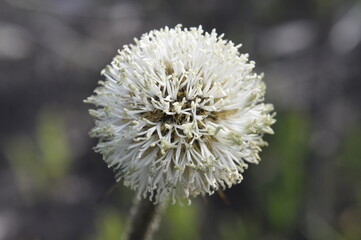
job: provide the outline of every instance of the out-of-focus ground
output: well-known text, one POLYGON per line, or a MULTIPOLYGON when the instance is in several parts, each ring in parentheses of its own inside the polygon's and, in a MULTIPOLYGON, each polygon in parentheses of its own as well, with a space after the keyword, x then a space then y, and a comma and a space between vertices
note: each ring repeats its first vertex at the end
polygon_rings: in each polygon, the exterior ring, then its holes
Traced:
POLYGON ((119 239, 125 228, 134 193, 121 185, 107 196, 107 191, 113 187, 114 180, 112 172, 91 148, 97 142, 86 135, 93 123, 82 100, 91 94, 101 77, 99 73, 121 47, 147 31, 181 23, 186 27, 202 25, 208 32, 214 28, 236 43, 243 43, 242 52, 250 52, 250 58, 257 62, 256 71, 265 73, 267 86, 267 102, 274 103, 277 113, 274 136, 267 136, 270 146, 263 151, 261 164, 247 170, 242 183, 224 192, 224 196, 215 195, 194 200, 191 206, 171 206, 163 218, 161 228, 155 239, 256 239, 279 240, 295 239, 324 240, 361 240, 361 129, 360 118, 361 88, 361 1, 321 0, 276 0, 254 1, 219 0, 177 1, 152 0, 148 1, 34 0, 1 0, 0 8, 0 240, 45 240, 86 240, 119 239))

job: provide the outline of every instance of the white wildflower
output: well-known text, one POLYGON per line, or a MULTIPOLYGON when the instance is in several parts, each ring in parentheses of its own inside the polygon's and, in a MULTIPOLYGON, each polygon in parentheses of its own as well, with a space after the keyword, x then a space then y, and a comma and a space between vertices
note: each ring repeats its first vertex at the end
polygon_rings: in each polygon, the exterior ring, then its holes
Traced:
POLYGON ((272 104, 264 104, 265 85, 261 75, 253 74, 254 62, 248 60, 248 54, 240 54, 238 50, 240 45, 235 46, 231 41, 223 40, 223 35, 218 36, 214 29, 211 33, 203 32, 202 27, 186 29, 179 26, 155 30, 143 35, 140 40, 135 39, 135 45, 126 45, 106 68, 101 72, 106 78, 95 91, 95 95, 88 98, 87 102, 95 104, 98 109, 89 111, 97 120, 91 135, 101 138, 95 149, 102 154, 106 163, 116 171, 117 180, 123 179, 125 184, 136 191, 138 197, 149 197, 157 202, 171 197, 175 201, 189 200, 190 196, 209 194, 220 188, 224 189, 242 181, 242 173, 249 163, 258 163, 260 159, 258 154, 266 143, 261 139, 264 133, 274 133, 270 127, 275 122, 272 104))

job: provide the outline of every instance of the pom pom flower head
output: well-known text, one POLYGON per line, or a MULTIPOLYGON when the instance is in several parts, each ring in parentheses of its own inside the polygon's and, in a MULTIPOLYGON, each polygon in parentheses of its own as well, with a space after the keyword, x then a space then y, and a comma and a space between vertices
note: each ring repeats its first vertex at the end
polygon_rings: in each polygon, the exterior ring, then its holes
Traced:
POLYGON ((171 198, 175 201, 189 201, 190 196, 209 194, 220 188, 224 189, 242 181, 242 173, 249 163, 258 163, 260 159, 258 154, 267 143, 261 139, 264 133, 272 134, 271 124, 275 123, 272 104, 264 104, 265 85, 260 74, 253 73, 254 62, 248 60, 248 54, 240 54, 238 50, 241 45, 235 46, 232 41, 223 40, 223 35, 218 36, 215 30, 210 33, 203 32, 202 27, 186 29, 179 26, 151 31, 143 35, 140 40, 135 39, 135 45, 126 45, 106 68, 101 72, 107 80, 99 82, 101 86, 96 89, 94 94, 85 101, 96 105, 97 109, 89 111, 96 119, 96 125, 91 132, 92 136, 101 138, 95 150, 102 154, 106 163, 115 170, 117 180, 123 180, 125 185, 135 190, 139 198, 147 197, 156 202, 171 198))

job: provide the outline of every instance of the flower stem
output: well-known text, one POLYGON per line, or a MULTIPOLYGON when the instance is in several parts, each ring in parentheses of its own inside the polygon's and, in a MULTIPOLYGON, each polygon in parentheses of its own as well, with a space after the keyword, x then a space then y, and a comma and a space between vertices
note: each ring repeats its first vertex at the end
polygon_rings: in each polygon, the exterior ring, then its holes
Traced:
POLYGON ((161 203, 155 204, 146 199, 139 200, 137 199, 134 204, 131 210, 131 220, 130 227, 124 240, 151 240, 153 237, 153 235, 159 226, 161 214, 165 207, 166 203, 161 203))

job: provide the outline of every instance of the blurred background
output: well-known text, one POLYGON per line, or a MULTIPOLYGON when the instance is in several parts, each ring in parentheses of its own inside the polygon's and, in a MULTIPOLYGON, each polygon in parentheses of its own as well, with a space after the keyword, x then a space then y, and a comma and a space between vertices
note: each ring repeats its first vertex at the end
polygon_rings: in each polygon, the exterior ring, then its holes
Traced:
POLYGON ((225 38, 243 44, 241 51, 250 53, 251 58, 257 62, 256 71, 265 73, 268 88, 266 101, 274 104, 277 112, 277 122, 274 126, 276 135, 266 137, 270 145, 261 154, 261 165, 252 165, 245 173, 243 182, 219 195, 195 199, 190 206, 173 205, 167 210, 155 239, 194 240, 210 239, 323 240, 361 240, 361 124, 360 120, 361 86, 361 1, 333 0, 265 0, 261 1, 243 0, 184 0, 180 1, 148 0, 125 1, 107 0, 0 0, 0 101, 1 105, 0 130, 0 240, 87 240, 118 239, 124 232, 134 193, 120 184, 110 191, 115 183, 112 172, 92 149, 97 140, 87 137, 93 121, 86 111, 89 107, 82 102, 93 91, 101 77, 100 70, 111 61, 117 50, 145 32, 165 26, 174 27, 178 22, 187 27, 202 25, 207 32, 216 27, 218 33, 225 33, 225 38))

